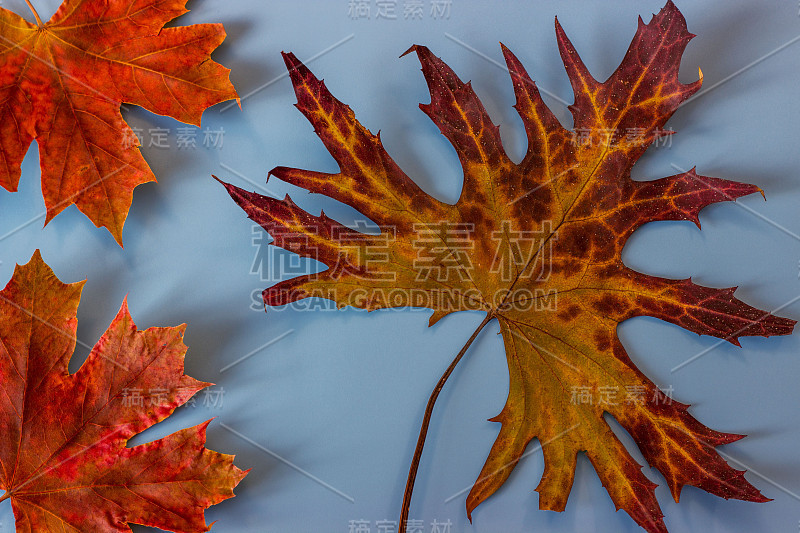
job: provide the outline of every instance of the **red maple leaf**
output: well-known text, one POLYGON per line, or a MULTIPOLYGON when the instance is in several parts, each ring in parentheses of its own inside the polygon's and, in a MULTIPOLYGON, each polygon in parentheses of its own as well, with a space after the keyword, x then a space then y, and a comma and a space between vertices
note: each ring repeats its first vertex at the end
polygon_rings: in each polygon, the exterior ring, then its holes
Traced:
POLYGON ((139 151, 139 139, 121 116, 120 105, 127 102, 199 127, 204 108, 239 96, 229 81, 229 70, 210 59, 210 53, 224 41, 225 33, 221 23, 162 28, 167 22, 187 12, 184 0, 66 0, 48 22, 44 24, 34 10, 37 24, 31 24, 13 12, 0 7, 0 186, 16 192, 21 173, 20 165, 34 138, 39 144, 42 190, 47 211, 45 224, 73 203, 97 226, 106 227, 121 246, 123 228, 136 186, 156 179, 139 151))
POLYGON ((233 465, 233 457, 205 449, 206 429, 210 421, 140 446, 126 447, 129 439, 168 417, 198 391, 210 385, 184 375, 184 327, 137 329, 125 304, 79 370, 70 376, 67 367, 76 345, 77 310, 83 283, 62 284, 36 251, 30 263, 17 267, 10 282, 0 294, 0 489, 7 491, 0 500, 11 499, 18 532, 63 531, 130 532, 129 522, 176 532, 207 532, 203 509, 234 496, 233 489, 246 474, 233 465))

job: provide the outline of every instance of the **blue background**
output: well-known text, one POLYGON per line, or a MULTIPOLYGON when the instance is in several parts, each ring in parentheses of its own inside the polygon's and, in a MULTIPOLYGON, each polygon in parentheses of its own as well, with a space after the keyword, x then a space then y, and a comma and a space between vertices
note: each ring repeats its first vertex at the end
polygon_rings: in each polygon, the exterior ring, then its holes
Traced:
MULTIPOLYGON (((508 76, 499 66, 501 40, 517 54, 541 88, 553 94, 544 98, 565 125, 572 123, 564 103, 573 97, 557 51, 552 19, 558 17, 595 77, 603 80, 617 67, 635 31, 637 14, 647 20, 664 5, 659 1, 453 1, 447 19, 434 19, 426 0, 422 20, 403 20, 403 0, 397 0, 397 20, 370 18, 350 18, 347 0, 288 1, 190 0, 191 12, 176 23, 224 22, 229 37, 213 58, 233 69, 232 80, 243 97, 243 112, 222 104, 205 112, 203 128, 224 129, 222 148, 204 147, 202 130, 196 130, 198 148, 177 149, 178 122, 132 107, 123 112, 131 125, 144 131, 144 155, 161 182, 138 187, 124 233, 125 250, 71 206, 44 229, 36 145, 25 159, 19 193, 0 192, 0 285, 10 280, 14 264, 27 262, 36 247, 64 282, 88 279, 79 313, 78 339, 92 346, 110 322, 126 294, 139 327, 188 324, 186 370, 192 377, 216 383, 218 406, 204 397, 134 440, 139 444, 213 417, 208 447, 237 455, 237 464, 253 470, 237 489, 237 497, 206 512, 216 531, 347 531, 355 520, 378 532, 381 520, 396 521, 408 466, 427 397, 440 374, 483 317, 475 312, 452 315, 429 330, 428 311, 270 311, 266 315, 252 296, 274 281, 276 265, 292 265, 288 255, 259 245, 262 235, 210 176, 211 172, 249 190, 262 189, 267 171, 278 164, 332 172, 337 168, 298 110, 279 52, 292 50, 312 68, 373 132, 380 129, 388 152, 426 191, 448 202, 458 199, 462 180, 456 154, 416 104, 430 100, 415 57, 397 58, 413 43, 427 44, 473 86, 498 125, 511 157, 519 161, 526 147, 508 76), (168 128, 170 149, 148 148, 150 128, 168 128), (221 373, 225 367, 256 351, 253 355, 221 373)), ((670 145, 651 149, 634 170, 636 178, 659 178, 696 165, 701 174, 757 183, 767 194, 708 208, 701 213, 702 232, 689 222, 658 222, 638 230, 624 250, 625 263, 643 272, 718 287, 739 286, 736 296, 759 308, 775 310, 800 295, 800 156, 797 118, 800 112, 800 21, 797 2, 700 1, 678 3, 697 38, 690 43, 682 64, 682 80, 689 83, 703 68, 706 92, 679 110, 668 125, 679 131, 670 145)), ((624 322, 619 333, 636 364, 657 384, 692 406, 693 415, 714 429, 749 434, 747 439, 721 448, 773 502, 762 504, 726 501, 687 486, 678 505, 672 501, 659 473, 649 468, 670 532, 754 531, 797 532, 800 521, 800 386, 799 337, 742 339, 741 349, 647 317, 624 322), (705 350, 704 355, 673 373, 671 369, 705 350)), ((419 475, 411 513, 430 532, 435 522, 452 524, 451 531, 498 532, 641 531, 625 513, 617 512, 586 458, 582 456, 565 513, 539 512, 535 488, 543 470, 540 452, 523 459, 503 488, 476 510, 472 526, 465 518, 463 491, 473 484, 500 426, 486 421, 504 406, 508 378, 502 342, 491 325, 479 338, 440 396, 419 475)), ((267 187, 275 194, 291 193, 296 202, 313 213, 324 210, 346 224, 361 218, 351 209, 274 180, 267 187)), ((14 530, 10 504, 0 504, 1 530, 14 530)), ((58 0, 33 0, 45 19, 57 9, 58 0)), ((31 18, 22 0, 3 0, 3 6, 31 18)), ((800 302, 781 308, 780 315, 800 319, 800 302)), ((89 350, 79 346, 70 368, 77 369, 89 350)), ((614 425, 635 457, 645 464, 629 437, 614 425)))

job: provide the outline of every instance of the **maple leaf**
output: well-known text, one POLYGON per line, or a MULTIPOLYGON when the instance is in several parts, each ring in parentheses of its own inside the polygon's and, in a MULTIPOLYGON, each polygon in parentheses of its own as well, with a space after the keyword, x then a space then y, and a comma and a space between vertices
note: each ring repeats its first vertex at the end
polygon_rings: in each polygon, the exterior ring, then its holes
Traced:
POLYGON ((129 439, 169 416, 201 389, 210 386, 183 374, 186 347, 182 341, 185 326, 137 330, 125 303, 77 373, 69 375, 68 364, 76 345, 77 311, 83 283, 62 284, 36 251, 29 264, 17 266, 10 282, 0 294, 0 489, 7 491, 0 501, 10 498, 18 531, 63 531, 130 532, 129 522, 177 532, 207 532, 202 510, 233 496, 233 489, 246 474, 233 465, 233 457, 205 449, 207 422, 140 446, 125 447, 129 439))
MULTIPOLYGON (((514 54, 503 48, 529 145, 521 163, 511 161, 502 146, 501 137, 469 83, 463 83, 450 68, 425 47, 413 45, 431 94, 431 104, 421 106, 454 147, 463 167, 464 187, 455 206, 426 195, 391 159, 378 136, 369 132, 293 54, 284 54, 298 100, 297 104, 341 169, 335 175, 278 166, 269 175, 352 206, 381 226, 380 235, 364 234, 341 225, 324 215, 312 216, 290 201, 266 197, 224 184, 235 201, 273 236, 275 245, 327 264, 328 270, 283 281, 263 292, 266 306, 285 305, 305 297, 319 297, 366 310, 408 306, 433 308, 431 324, 453 311, 482 310, 487 316, 456 359, 455 365, 483 326, 493 319, 499 320, 510 376, 508 401, 495 420, 503 425, 466 502, 468 515, 503 484, 533 439, 541 441, 545 466, 538 490, 540 509, 563 511, 573 482, 578 452, 585 452, 613 501, 649 533, 666 531, 655 488, 603 418, 607 412, 631 434, 647 462, 661 472, 676 502, 684 485, 692 485, 722 497, 762 502, 767 499, 714 450, 743 436, 709 430, 689 414, 687 406, 668 397, 636 367, 617 337, 617 324, 636 316, 653 316, 699 334, 716 336, 738 345, 738 336, 789 335, 796 322, 755 309, 734 297, 735 288, 716 289, 639 273, 622 264, 621 250, 634 229, 654 220, 690 220, 699 225, 698 211, 710 204, 761 191, 756 186, 698 175, 695 170, 652 181, 636 182, 630 176, 632 166, 652 142, 664 134, 663 126, 680 104, 701 88, 702 79, 686 85, 678 80, 679 61, 691 36, 681 13, 671 1, 646 25, 642 20, 620 67, 604 83, 594 80, 556 19, 557 43, 575 94, 573 132, 564 128, 544 103, 536 86, 514 54)), ((408 483, 413 487, 414 465, 408 483)))
POLYGON ((210 54, 226 37, 222 24, 205 24, 182 27, 162 28, 167 22, 187 12, 184 0, 66 0, 46 24, 34 13, 38 24, 31 24, 13 12, 0 7, 0 185, 15 193, 20 179, 20 165, 33 139, 39 144, 42 190, 47 211, 45 224, 73 203, 98 227, 106 227, 121 246, 123 226, 131 204, 134 187, 156 179, 140 153, 138 137, 122 118, 120 104, 129 103, 198 127, 204 108, 239 96, 229 81, 229 70, 210 59, 210 54))

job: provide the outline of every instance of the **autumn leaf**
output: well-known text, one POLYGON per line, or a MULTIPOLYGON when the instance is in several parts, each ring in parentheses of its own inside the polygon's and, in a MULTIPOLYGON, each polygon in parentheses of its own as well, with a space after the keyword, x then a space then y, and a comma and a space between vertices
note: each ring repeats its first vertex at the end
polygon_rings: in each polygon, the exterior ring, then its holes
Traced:
POLYGON ((21 172, 20 165, 34 138, 39 144, 42 190, 47 211, 45 224, 73 203, 98 227, 106 227, 121 246, 124 225, 136 186, 156 179, 139 151, 140 140, 122 118, 120 105, 127 102, 199 127, 203 110, 214 104, 239 97, 229 81, 229 70, 210 59, 210 53, 224 41, 225 33, 221 23, 162 28, 167 22, 187 12, 184 0, 66 0, 48 22, 43 24, 34 10, 37 24, 31 24, 13 12, 0 7, 0 185, 12 192, 17 190, 21 172))
POLYGON ((327 270, 281 282, 263 292, 266 305, 277 306, 316 296, 365 310, 410 306, 433 308, 432 324, 453 311, 484 311, 486 318, 454 362, 491 319, 499 322, 511 377, 507 403, 495 420, 503 425, 466 502, 468 515, 504 483, 533 438, 542 443, 545 469, 538 487, 540 509, 563 511, 573 483, 577 454, 585 452, 614 503, 648 532, 666 532, 654 486, 603 418, 609 414, 630 433, 649 465, 661 472, 676 502, 684 485, 692 485, 722 497, 761 502, 767 499, 714 450, 743 436, 710 430, 690 415, 685 404, 673 401, 638 369, 617 337, 617 325, 629 318, 644 315, 659 318, 699 334, 715 336, 737 344, 740 336, 788 335, 796 322, 752 308, 734 297, 735 288, 716 289, 639 273, 622 264, 621 249, 636 227, 657 220, 690 220, 699 225, 698 212, 705 206, 761 191, 756 186, 699 175, 695 170, 652 181, 632 181, 631 168, 653 142, 665 133, 664 124, 682 102, 700 89, 702 80, 683 85, 678 78, 680 59, 690 38, 683 16, 671 1, 647 25, 642 21, 620 66, 603 84, 593 78, 556 20, 556 33, 560 52, 575 94, 573 132, 564 128, 544 103, 537 88, 517 58, 503 46, 529 148, 521 162, 513 162, 503 148, 499 132, 471 87, 424 46, 414 46, 431 93, 431 103, 421 106, 453 146, 463 167, 464 187, 456 205, 445 204, 423 192, 389 156, 378 137, 367 130, 292 53, 284 55, 301 109, 341 169, 335 175, 278 166, 270 175, 352 206, 380 226, 380 234, 359 233, 328 218, 307 213, 290 201, 261 196, 226 184, 227 191, 251 218, 270 232, 275 245, 327 264, 327 270))
POLYGON ((185 326, 138 330, 128 311, 126 302, 77 373, 69 374, 68 364, 76 345, 76 315, 83 283, 62 284, 37 252, 28 264, 16 268, 13 277, 0 295, 0 488, 7 491, 0 501, 10 498, 18 532, 50 531, 130 532, 129 522, 176 532, 207 532, 202 510, 233 496, 233 489, 246 474, 233 465, 233 457, 205 449, 207 422, 140 446, 126 447, 129 439, 168 417, 198 391, 210 385, 183 374, 186 348, 182 340, 185 326))

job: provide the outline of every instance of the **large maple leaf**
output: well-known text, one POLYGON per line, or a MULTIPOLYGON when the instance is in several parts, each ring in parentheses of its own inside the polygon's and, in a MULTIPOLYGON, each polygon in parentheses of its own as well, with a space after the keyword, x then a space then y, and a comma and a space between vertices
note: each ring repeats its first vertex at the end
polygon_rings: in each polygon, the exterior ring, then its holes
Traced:
POLYGON ((120 115, 121 103, 130 103, 199 127, 203 110, 212 105, 239 97, 229 81, 229 70, 210 59, 210 53, 224 41, 225 33, 221 23, 162 28, 167 22, 187 12, 184 0, 66 0, 48 22, 31 24, 13 12, 0 7, 0 186, 15 192, 20 178, 20 165, 33 139, 38 141, 42 174, 41 185, 47 211, 45 224, 73 203, 98 227, 106 227, 121 245, 124 221, 130 208, 134 187, 156 179, 139 151, 139 140, 120 115))
POLYGON ((7 492, 0 500, 11 499, 18 532, 58 531, 130 532, 129 522, 180 532, 207 532, 202 510, 234 495, 232 490, 246 474, 233 465, 233 457, 204 448, 207 422, 147 444, 125 447, 130 438, 163 420, 198 391, 210 385, 184 375, 184 326, 137 330, 125 303, 77 373, 69 375, 68 364, 75 347, 76 315, 83 283, 62 284, 36 251, 30 263, 17 267, 11 280, 0 295, 0 488, 7 492))
POLYGON ((752 185, 698 175, 695 170, 642 183, 630 179, 631 167, 655 139, 678 106, 700 88, 702 80, 686 85, 678 80, 679 62, 691 35, 679 10, 670 1, 647 25, 640 18, 638 30, 619 68, 603 84, 592 77, 556 20, 557 43, 575 94, 573 131, 566 130, 546 106, 518 58, 503 48, 529 144, 521 163, 511 161, 502 146, 500 134, 471 87, 425 47, 414 46, 431 93, 431 104, 421 106, 455 148, 463 167, 464 187, 456 205, 444 204, 422 191, 387 154, 379 138, 357 122, 351 109, 334 98, 323 84, 291 54, 284 54, 301 110, 339 165, 340 173, 330 174, 280 167, 270 172, 279 179, 351 205, 382 227, 379 235, 360 234, 326 217, 307 214, 290 200, 265 197, 226 184, 227 190, 240 206, 275 237, 273 244, 328 264, 327 270, 281 282, 263 292, 266 305, 283 305, 308 297, 321 297, 366 310, 407 306, 433 308, 431 323, 454 311, 478 310, 499 321, 511 378, 507 404, 495 420, 503 425, 466 503, 469 514, 504 483, 533 438, 542 442, 545 470, 538 487, 540 509, 563 511, 573 482, 577 453, 585 452, 615 504, 649 532, 666 532, 654 487, 603 418, 608 412, 631 434, 648 463, 661 472, 676 502, 684 485, 692 485, 722 497, 764 502, 766 498, 714 450, 742 437, 709 429, 692 417, 684 404, 671 401, 635 365, 617 337, 617 325, 631 317, 646 315, 737 344, 740 336, 790 334, 795 322, 756 309, 734 298, 734 288, 717 289, 641 274, 622 264, 621 251, 628 237, 641 225, 656 220, 698 220, 698 212, 707 205, 761 191, 752 185))

